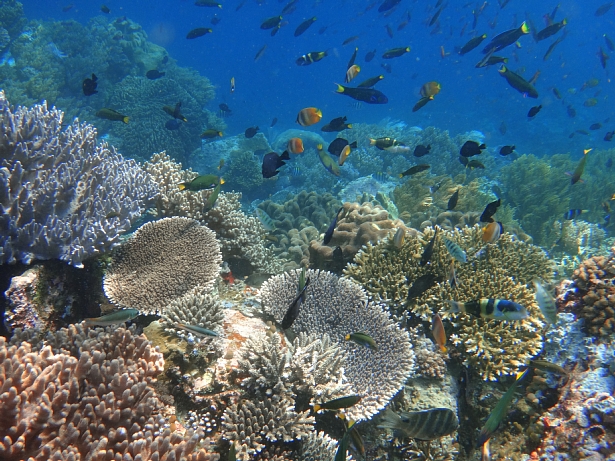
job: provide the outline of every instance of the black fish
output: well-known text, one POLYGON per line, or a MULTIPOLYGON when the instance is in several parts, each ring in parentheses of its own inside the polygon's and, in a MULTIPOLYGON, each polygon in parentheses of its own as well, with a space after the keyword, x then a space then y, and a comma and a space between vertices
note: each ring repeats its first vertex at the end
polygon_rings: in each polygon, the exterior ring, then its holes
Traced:
POLYGON ((342 138, 337 138, 330 143, 327 150, 331 154, 338 157, 340 156, 342 151, 346 146, 350 144, 350 148, 357 149, 357 142, 349 143, 346 139, 342 138))
POLYGON ((531 118, 535 117, 541 109, 542 107, 542 105, 538 105, 531 108, 528 113, 528 117, 531 118))
POLYGON ((421 157, 426 155, 430 153, 431 145, 425 146, 419 144, 419 145, 416 146, 414 151, 413 154, 415 157, 421 157))
POLYGON ((473 168, 485 169, 485 167, 483 163, 479 161, 474 159, 475 160, 471 160, 466 164, 466 168, 475 169, 473 168))
POLYGON ((311 279, 307 276, 304 287, 291 304, 288 309, 281 323, 282 328, 286 329, 290 328, 298 316, 301 303, 305 300, 305 292, 308 286, 311 279))
POLYGON ((321 128, 321 131, 326 132, 339 132, 352 127, 352 125, 346 123, 348 117, 344 116, 345 117, 338 117, 332 120, 327 124, 321 128))
POLYGON ((276 16, 267 19, 263 21, 260 27, 261 29, 266 30, 272 29, 278 27, 282 19, 282 16, 276 16))
POLYGON ((494 222, 492 216, 496 213, 498 208, 501 204, 501 201, 498 197, 498 200, 489 203, 485 208, 483 212, 480 217, 480 222, 494 222))
POLYGON ((358 50, 358 47, 355 47, 355 49, 347 66, 347 70, 351 68, 354 65, 356 58, 358 50))
POLYGON ((93 77, 84 79, 82 85, 83 92, 85 96, 90 96, 94 94, 98 93, 96 89, 97 87, 97 80, 98 80, 97 76, 93 73, 92 72, 92 76, 93 77))
POLYGON ((219 106, 220 111, 228 116, 232 111, 229 106, 225 103, 220 103, 219 106))
POLYGON ((178 102, 175 106, 169 106, 167 105, 163 106, 162 110, 169 115, 176 119, 182 120, 183 122, 187 122, 187 121, 186 117, 182 114, 181 113, 181 107, 182 103, 178 102))
POLYGON ((408 295, 407 299, 410 300, 420 297, 423 294, 437 283, 441 282, 442 278, 433 273, 428 273, 421 276, 415 280, 408 290, 408 295))
POLYGON ((327 51, 320 52, 310 52, 300 57, 295 61, 297 65, 302 66, 306 66, 319 61, 323 59, 323 58, 327 56, 327 51))
POLYGON ((592 130, 598 130, 603 127, 602 126, 601 123, 595 123, 591 125, 590 125, 589 129, 592 130))
POLYGON ((506 156, 511 154, 514 152, 515 148, 515 146, 513 145, 511 146, 503 146, 500 150, 499 154, 502 156, 506 156))
POLYGON ((397 176, 400 178, 407 176, 411 176, 420 172, 428 170, 431 166, 427 164, 420 164, 412 167, 397 176))
POLYGON ((370 88, 355 88, 345 87, 336 83, 337 87, 337 93, 346 95, 356 100, 365 102, 369 104, 385 104, 388 102, 388 98, 381 92, 377 90, 370 88))
POLYGON ((312 18, 306 20, 299 25, 296 29, 293 36, 297 37, 303 34, 317 19, 316 17, 312 17, 312 18))
POLYGON ((567 24, 567 19, 563 19, 560 23, 553 23, 537 33, 535 37, 536 41, 540 41, 550 37, 558 32, 567 24))
POLYGON ((217 15, 214 15, 210 21, 210 22, 212 25, 216 25, 222 20, 217 15))
POLYGON ((105 5, 102 5, 100 8, 101 11, 106 14, 109 14, 111 10, 105 5))
POLYGON ((434 233, 434 234, 432 238, 425 248, 422 255, 419 263, 421 267, 426 265, 430 260, 431 259, 435 243, 439 228, 437 226, 434 233))
MULTIPOLYGON (((605 141, 609 141, 610 142, 615 134, 615 131, 610 131, 606 133, 604 139, 605 141)), ((612 162, 612 160, 610 159, 608 160, 612 162)))
POLYGON ((244 132, 246 138, 252 138, 256 135, 259 130, 259 127, 257 126, 255 127, 251 127, 245 130, 245 134, 244 132))
POLYGON ((342 272, 346 265, 346 262, 343 255, 343 251, 339 245, 333 250, 333 258, 331 264, 331 271, 338 274, 342 272))
POLYGON ((337 212, 334 219, 330 225, 327 231, 325 232, 323 240, 323 244, 327 245, 331 240, 336 226, 337 225, 337 221, 339 214, 343 209, 343 207, 341 207, 337 212))
POLYGON ((479 36, 475 37, 470 40, 459 50, 458 54, 463 55, 471 51, 480 45, 480 43, 487 37, 487 33, 479 36))
POLYGON ((156 69, 151 70, 147 71, 146 76, 148 79, 153 80, 160 78, 164 76, 165 76, 165 72, 160 72, 156 69))
POLYGON ((274 117, 271 123, 270 127, 272 127, 277 123, 278 119, 274 117))
POLYGON ((484 55, 493 51, 498 51, 516 42, 521 36, 530 32, 530 29, 526 22, 523 22, 519 28, 509 30, 498 35, 491 40, 488 45, 487 44, 483 50, 484 55))
POLYGON ((385 0, 380 6, 378 9, 378 12, 382 13, 390 10, 395 7, 395 6, 401 2, 401 0, 385 0))
POLYGON ((379 76, 369 78, 358 85, 356 86, 359 88, 371 88, 381 80, 384 78, 384 75, 377 75, 379 76))
MULTIPOLYGON (((612 169, 613 162, 612 158, 609 158, 606 163, 606 167, 610 169, 611 167, 612 169)), ((610 132, 613 133, 615 132, 610 132)))
POLYGON ((508 81, 509 85, 521 93, 528 97, 534 98, 538 98, 538 93, 535 87, 521 76, 510 70, 503 65, 499 70, 500 75, 504 77, 508 81))
POLYGON ((200 27, 201 28, 196 28, 189 31, 186 37, 188 39, 194 39, 205 35, 212 32, 212 30, 213 29, 200 27))
POLYGON ((367 53, 366 54, 364 60, 365 58, 365 62, 369 62, 372 61, 376 54, 376 49, 374 49, 374 50, 367 53))
POLYGON ((459 189, 457 189, 451 196, 449 199, 447 206, 447 210, 453 210, 456 206, 458 201, 459 193, 459 189))
POLYGON ((460 150, 460 155, 463 157, 470 157, 481 154, 482 150, 486 149, 486 144, 480 144, 474 141, 466 141, 460 150))
POLYGON ((613 2, 609 2, 604 4, 597 8, 597 9, 594 14, 597 18, 604 15, 610 10, 613 5, 613 2))
POLYGON ((461 164, 465 166, 463 167, 467 166, 468 162, 469 162, 468 158, 460 156, 458 159, 461 164))
POLYGON ((262 174, 264 178, 270 178, 275 176, 279 173, 278 169, 285 165, 284 160, 290 160, 290 157, 287 151, 285 151, 281 156, 274 152, 270 152, 263 157, 262 170, 262 174))
POLYGON ((414 106, 413 105, 412 112, 416 112, 417 111, 423 107, 429 102, 434 99, 432 98, 434 97, 424 97, 420 99, 419 100, 414 106))
POLYGON ((572 105, 568 105, 567 108, 567 115, 571 118, 577 117, 576 116, 576 111, 572 105))

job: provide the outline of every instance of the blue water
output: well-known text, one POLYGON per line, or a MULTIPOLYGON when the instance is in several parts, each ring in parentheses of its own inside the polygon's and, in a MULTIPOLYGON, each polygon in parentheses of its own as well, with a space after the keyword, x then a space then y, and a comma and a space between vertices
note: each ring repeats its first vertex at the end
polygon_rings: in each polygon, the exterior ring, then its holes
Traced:
MULTIPOLYGON (((472 11, 483 2, 449 1, 439 18, 440 32, 431 34, 436 27, 427 25, 435 11, 435 3, 403 0, 387 18, 376 10, 382 1, 334 1, 298 0, 296 11, 282 19, 289 22, 273 37, 259 26, 263 20, 279 14, 286 2, 249 0, 236 12, 237 7, 243 0, 221 0, 223 9, 196 7, 192 1, 164 0, 122 2, 113 0, 104 2, 111 10, 110 19, 125 16, 142 25, 153 42, 165 47, 179 65, 192 67, 211 80, 216 88, 216 97, 207 107, 214 112, 222 101, 231 107, 234 116, 227 118, 227 135, 242 133, 248 126, 257 125, 265 130, 276 116, 279 130, 296 127, 295 119, 298 111, 307 106, 315 106, 323 110, 323 122, 345 114, 351 122, 375 123, 386 117, 405 121, 408 125, 435 126, 455 134, 477 129, 485 133, 487 144, 516 144, 518 152, 545 155, 569 152, 576 156, 586 147, 608 148, 610 144, 603 140, 604 134, 615 126, 615 119, 604 123, 609 118, 613 89, 608 76, 612 61, 602 70, 597 54, 600 46, 608 53, 602 34, 609 32, 614 39, 615 7, 602 17, 595 17, 594 12, 604 1, 552 1, 535 3, 512 0, 502 10, 496 1, 489 2, 478 20, 476 30, 472 30, 472 11), (551 13, 559 3, 555 21, 568 18, 568 35, 545 63, 543 57, 548 47, 562 32, 536 44, 528 34, 519 39, 521 48, 511 46, 496 54, 511 58, 508 67, 529 79, 538 71, 538 100, 526 98, 507 84, 494 66, 478 70, 474 66, 482 57, 481 49, 496 34, 520 25, 528 13, 538 30, 545 27, 544 15, 551 13), (389 103, 381 106, 363 104, 358 110, 352 105, 353 99, 334 93, 334 82, 343 83, 347 65, 356 45, 359 49, 357 62, 362 69, 354 84, 374 75, 385 74, 385 79, 376 86, 389 97, 389 103), (435 100, 416 113, 410 111, 418 99, 421 85, 430 80, 441 82, 442 90, 435 100), (312 66, 298 67, 294 61, 305 52, 328 50, 329 56, 312 66), (460 47, 476 34, 488 33, 487 41, 465 56, 456 55, 454 48, 460 47), (379 57, 386 49, 411 45, 411 52, 399 58, 385 61, 379 57), (186 33, 196 27, 212 27, 213 33, 194 40, 186 40, 186 33), (303 20, 316 15, 318 20, 299 38, 292 35, 303 20), (571 140, 568 135, 577 129, 586 130, 595 122, 603 123, 603 128, 587 136, 576 134, 571 140), (538 103, 544 107, 534 120, 527 120, 527 111, 538 103), (592 77, 600 80, 599 86, 580 91, 584 82, 592 77), (364 61, 365 53, 377 48, 377 56, 370 64, 364 61), (595 107, 584 107, 582 102, 594 96, 599 100, 595 107), (412 19, 402 31, 396 30, 409 11, 412 19), (231 95, 229 88, 230 77, 236 77, 236 91, 231 95), (578 115, 571 119, 565 111, 570 103, 578 115), (266 52, 257 63, 253 57, 266 44, 266 52), (551 90, 555 85, 565 99, 558 101, 551 90), (356 34, 359 39, 343 47, 342 41, 356 34), (389 75, 381 66, 384 61, 392 65, 392 71, 389 75), (222 20, 215 27, 209 23, 214 14, 222 20), (498 129, 503 121, 508 128, 503 136, 498 129), (386 34, 386 24, 394 30, 393 39, 386 34), (440 47, 451 54, 442 59, 440 47), (318 33, 323 26, 328 26, 323 34, 318 33)), ((27 17, 31 19, 60 20, 73 19, 85 24, 92 16, 101 15, 100 3, 82 0, 42 1, 23 1, 27 17), (74 5, 68 12, 62 12, 62 6, 74 5)), ((310 129, 320 132, 320 124, 310 129)))

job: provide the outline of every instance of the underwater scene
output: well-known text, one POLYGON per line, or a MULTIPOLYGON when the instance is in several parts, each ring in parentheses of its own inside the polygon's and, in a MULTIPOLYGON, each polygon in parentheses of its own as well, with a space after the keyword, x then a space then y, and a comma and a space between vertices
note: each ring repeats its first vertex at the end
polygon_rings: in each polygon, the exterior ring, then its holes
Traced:
POLYGON ((615 2, 488 0, 26 0, 0 0, 0 461, 349 461, 615 460, 615 225, 610 213, 615 207, 615 93, 611 79, 615 49, 615 2))

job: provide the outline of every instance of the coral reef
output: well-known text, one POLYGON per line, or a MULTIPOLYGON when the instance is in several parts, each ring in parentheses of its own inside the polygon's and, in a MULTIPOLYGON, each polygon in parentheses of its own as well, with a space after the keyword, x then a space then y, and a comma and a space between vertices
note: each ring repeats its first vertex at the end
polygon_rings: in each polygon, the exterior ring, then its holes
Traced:
POLYGON ((538 353, 543 345, 540 332, 543 325, 533 292, 526 287, 536 278, 551 280, 553 268, 544 251, 537 247, 518 240, 506 233, 494 244, 485 245, 482 241, 480 228, 476 226, 452 231, 440 231, 440 236, 436 241, 430 264, 421 267, 419 263, 425 244, 433 238, 434 230, 428 227, 420 238, 407 238, 401 249, 394 248, 388 239, 376 244, 370 244, 359 252, 352 264, 344 271, 345 275, 357 281, 373 296, 388 303, 394 314, 405 322, 415 317, 429 321, 435 312, 439 312, 446 318, 450 318, 454 326, 451 340, 463 355, 465 363, 486 380, 496 380, 498 376, 516 373, 518 364, 538 353), (442 314, 446 310, 447 300, 466 301, 481 298, 507 299, 520 303, 528 308, 531 317, 519 322, 509 322, 476 318, 463 314, 442 314), (443 236, 455 242, 467 253, 469 261, 465 264, 456 264, 457 288, 451 287, 447 274, 450 256, 443 242, 443 236), (419 277, 431 272, 439 281, 415 299, 408 301, 408 290, 419 277))
POLYGON ((558 307, 563 310, 572 312, 585 320, 585 329, 591 336, 610 337, 615 331, 615 247, 609 256, 595 256, 584 261, 574 272, 572 277, 573 285, 565 287, 558 296, 558 307))
POLYGON ((363 245, 377 242, 392 233, 394 234, 397 228, 403 228, 408 235, 416 232, 406 227, 402 221, 389 219, 389 214, 383 207, 366 202, 362 204, 354 203, 345 203, 338 217, 338 223, 329 244, 325 245, 320 241, 312 241, 309 248, 310 256, 310 267, 332 270, 336 262, 334 258, 334 250, 338 245, 341 249, 344 261, 351 261, 363 245))
MULTIPOLYGON (((331 438, 323 432, 316 433, 315 431, 310 433, 302 439, 302 443, 300 459, 302 461, 333 461, 337 450, 338 442, 334 439, 331 438)), ((351 460, 350 456, 346 459, 351 460)))
POLYGON ((112 302, 121 306, 139 309, 143 313, 155 314, 164 312, 166 307, 174 300, 183 296, 194 287, 211 288, 220 271, 221 257, 219 245, 216 240, 214 232, 192 219, 175 216, 144 224, 118 250, 109 269, 104 278, 104 289, 107 296, 112 302))
POLYGON ((180 297, 174 299, 167 304, 161 317, 168 326, 166 331, 171 331, 182 338, 188 336, 187 332, 180 328, 174 328, 174 324, 181 323, 185 325, 199 326, 217 332, 221 330, 224 318, 223 306, 218 297, 209 293, 201 286, 197 286, 180 297))
POLYGON ((134 456, 161 459, 172 456, 195 461, 215 460, 219 457, 199 448, 204 433, 188 431, 184 436, 164 428, 165 419, 161 414, 163 407, 152 386, 163 367, 162 355, 154 350, 144 336, 136 336, 133 329, 118 327, 102 329, 88 329, 79 324, 45 336, 38 330, 17 332, 9 344, 0 337, 0 386, 2 390, 0 430, 4 435, 0 447, 0 457, 7 460, 31 459, 36 460, 64 460, 85 459, 93 454, 102 452, 114 459, 130 459, 134 456))
POLYGON ((134 161, 125 159, 106 143, 96 144, 96 130, 90 125, 75 122, 62 131, 63 112, 55 109, 48 110, 46 104, 34 106, 30 109, 23 107, 13 109, 0 91, 0 152, 3 159, 0 171, 0 231, 3 242, 0 258, 0 263, 11 263, 17 260, 27 264, 36 259, 60 259, 80 268, 84 259, 101 254, 119 244, 121 234, 129 229, 151 203, 158 191, 154 181, 134 161))
POLYGON ((273 251, 264 246, 265 230, 256 217, 246 216, 241 209, 241 194, 221 192, 214 207, 210 210, 205 206, 212 189, 195 192, 179 190, 179 184, 193 179, 198 175, 191 170, 182 170, 181 164, 172 161, 164 152, 152 156, 151 161, 145 163, 144 169, 150 173, 160 188, 160 195, 155 212, 157 217, 183 216, 199 221, 216 232, 224 260, 228 262, 236 275, 248 275, 254 271, 273 274, 281 271, 282 264, 273 257, 273 251))
MULTIPOLYGON (((357 284, 350 280, 340 279, 329 272, 308 270, 306 276, 310 278, 310 284, 298 317, 293 324, 294 331, 311 334, 326 335, 343 350, 346 364, 344 372, 355 393, 362 395, 362 400, 356 405, 346 410, 347 416, 357 421, 370 418, 384 407, 391 398, 397 393, 414 369, 414 355, 409 342, 407 334, 391 321, 381 305, 368 300, 365 291, 357 284), (379 347, 377 351, 344 340, 345 336, 354 332, 363 332, 371 336, 379 347)), ((296 295, 300 271, 296 270, 270 278, 261 288, 261 297, 265 311, 274 315, 277 321, 281 321, 296 295)))

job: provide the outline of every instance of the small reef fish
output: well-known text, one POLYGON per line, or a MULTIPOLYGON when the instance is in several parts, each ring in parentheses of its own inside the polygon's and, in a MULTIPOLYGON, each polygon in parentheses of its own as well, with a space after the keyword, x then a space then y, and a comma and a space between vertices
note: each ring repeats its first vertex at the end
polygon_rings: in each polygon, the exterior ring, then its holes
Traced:
POLYGON ((287 151, 290 153, 296 154, 300 154, 304 152, 304 147, 303 142, 301 138, 292 138, 288 141, 287 146, 287 151))
POLYGON ((349 143, 347 139, 341 138, 337 138, 331 142, 328 147, 327 151, 332 155, 339 157, 342 153, 345 148, 350 145, 350 147, 356 149, 357 147, 357 142, 349 143))
POLYGON ((597 18, 604 15, 610 10, 613 5, 613 2, 608 2, 598 7, 594 14, 597 18))
POLYGON ((440 277, 433 273, 427 273, 417 278, 412 285, 409 287, 408 292, 407 300, 409 301, 413 299, 418 298, 431 288, 441 281, 441 277, 440 277))
POLYGON ((506 31, 496 36, 484 47, 483 51, 484 55, 490 52, 495 52, 501 50, 506 47, 513 44, 519 40, 523 35, 530 33, 530 28, 524 20, 520 27, 506 31))
POLYGON ((231 77, 230 82, 230 93, 234 93, 236 88, 235 85, 235 78, 233 77, 231 77))
POLYGON ((458 244, 449 239, 444 236, 444 244, 448 251, 451 256, 456 260, 462 263, 467 263, 467 258, 466 254, 461 248, 458 244))
POLYGON ((336 176, 340 176, 340 169, 336 161, 333 160, 323 149, 322 144, 317 144, 317 151, 321 162, 325 169, 336 176))
POLYGON ((298 114, 296 119, 296 123, 300 124, 302 126, 310 126, 315 124, 319 122, 322 118, 322 114, 321 110, 314 107, 309 107, 301 110, 298 114))
POLYGON ((220 131, 213 129, 209 129, 204 131, 200 134, 201 139, 212 139, 218 137, 222 137, 223 133, 220 131))
POLYGON ((266 19, 261 23, 260 27, 262 30, 266 30, 273 29, 279 26, 283 18, 282 16, 276 16, 266 19))
POLYGON ((505 156, 509 155, 513 153, 515 149, 515 146, 513 145, 509 145, 511 146, 504 146, 500 149, 499 153, 501 156, 505 156))
POLYGON ((432 238, 425 248, 422 254, 419 264, 422 268, 430 261, 432 256, 435 243, 438 233, 440 227, 436 227, 434 234, 432 238))
POLYGON ((259 131, 259 127, 257 126, 253 126, 255 127, 250 127, 245 130, 244 134, 245 138, 249 139, 254 137, 257 133, 259 131))
POLYGON ((543 371, 557 374, 563 376, 568 375, 568 372, 562 367, 549 361, 543 360, 537 359, 539 360, 530 360, 527 366, 543 371))
POLYGON ((467 158, 478 155, 482 154, 482 150, 486 149, 486 144, 480 144, 477 142, 469 140, 464 143, 460 150, 460 156, 467 158))
POLYGON ((317 62, 321 60, 327 56, 327 51, 318 52, 314 51, 315 52, 310 52, 300 57, 295 61, 297 65, 302 66, 307 66, 313 63, 317 62))
POLYGON ((290 157, 287 151, 285 151, 280 155, 274 152, 270 152, 263 157, 262 168, 262 172, 263 178, 270 178, 276 176, 279 172, 279 168, 285 165, 285 160, 290 160, 290 157))
MULTIPOLYGON (((303 288, 300 288, 299 293, 289 307, 285 315, 282 320, 281 325, 283 329, 289 329, 298 317, 300 309, 301 304, 305 299, 305 294, 310 282, 310 278, 306 277, 303 288)), ((301 285, 301 279, 299 285, 301 285)))
POLYGON ((414 412, 402 412, 399 415, 388 406, 383 415, 380 423, 377 428, 392 429, 404 438, 411 438, 428 441, 436 439, 452 433, 458 428, 459 423, 457 417, 453 411, 447 408, 438 408, 414 412))
POLYGON ((383 59, 391 59, 399 57, 411 51, 411 47, 407 46, 409 47, 405 47, 395 48, 385 51, 382 56, 383 59))
POLYGON ((215 1, 211 0, 196 0, 194 4, 197 6, 202 7, 209 7, 222 8, 221 4, 215 1))
POLYGON ((345 208, 341 207, 340 207, 336 213, 336 214, 332 222, 327 230, 324 235, 323 242, 323 244, 328 245, 332 238, 337 222, 340 212, 345 208))
POLYGON ((473 169, 479 168, 480 169, 485 169, 485 167, 483 163, 478 160, 474 159, 467 162, 465 165, 466 168, 473 169))
POLYGON ((606 69, 607 62, 610 57, 607 53, 605 53, 601 46, 598 51, 598 55, 600 62, 600 63, 603 69, 606 69))
POLYGON ((217 332, 197 325, 188 325, 181 323, 175 323, 175 327, 183 329, 193 334, 198 336, 207 337, 211 336, 216 337, 220 335, 217 332))
POLYGON ((129 116, 126 116, 115 110, 108 108, 103 108, 98 111, 94 114, 98 117, 112 121, 120 121, 128 125, 129 120, 129 116))
POLYGON ((308 30, 307 29, 317 20, 317 17, 312 17, 302 22, 296 29, 294 33, 294 37, 298 37, 308 30))
POLYGON ((455 267, 455 261, 456 260, 452 259, 451 260, 447 267, 446 271, 447 279, 451 287, 451 288, 456 289, 459 284, 458 281, 456 274, 455 267))
POLYGON ((199 27, 194 29, 190 30, 186 36, 186 39, 195 39, 201 37, 205 35, 213 32, 214 31, 210 28, 199 27))
POLYGON ((412 112, 416 112, 419 110, 432 100, 433 100, 433 97, 424 97, 420 99, 419 100, 412 108, 412 112))
POLYGON ((342 46, 344 46, 353 42, 360 38, 356 35, 354 36, 349 37, 343 41, 342 46))
POLYGON ((339 132, 348 129, 352 128, 352 124, 346 123, 348 117, 344 116, 342 117, 338 117, 332 120, 327 124, 321 128, 321 131, 326 132, 339 132))
POLYGON ((347 461, 347 454, 351 438, 351 430, 355 428, 350 426, 354 423, 351 423, 348 429, 340 441, 337 448, 334 459, 333 461, 347 461))
POLYGON ((532 118, 535 117, 542 108, 542 105, 538 105, 531 108, 528 112, 528 118, 532 118))
POLYGON ((587 161, 587 154, 593 149, 584 149, 584 154, 582 158, 576 168, 571 177, 571 184, 573 185, 579 181, 584 171, 585 166, 587 161))
POLYGON ((139 315, 139 311, 136 309, 124 309, 119 311, 115 312, 99 317, 95 318, 91 318, 85 319, 85 325, 89 327, 94 326, 106 326, 113 325, 125 322, 131 320, 135 318, 139 315))
POLYGON ((350 83, 359 73, 361 69, 358 65, 354 64, 347 70, 345 78, 345 83, 350 83))
POLYGON ((216 175, 210 174, 205 175, 200 175, 193 179, 192 181, 181 183, 178 186, 180 191, 186 190, 195 192, 214 187, 219 184, 224 184, 224 180, 216 175))
POLYGON ((87 78, 83 80, 82 85, 82 89, 85 96, 90 96, 99 92, 96 90, 97 86, 97 82, 98 78, 97 77, 93 72, 91 78, 87 78))
POLYGON ((361 332, 357 332, 355 333, 348 334, 344 337, 346 341, 352 341, 362 346, 367 347, 373 350, 379 350, 373 338, 365 333, 361 332))
POLYGON ((459 194, 459 190, 461 189, 457 189, 451 196, 448 201, 447 206, 447 210, 454 210, 458 202, 459 194))
POLYGON ((501 204, 501 201, 498 197, 498 200, 489 203, 485 208, 483 212, 480 217, 480 222, 484 222, 483 223, 487 222, 491 223, 494 221, 492 217, 496 213, 498 208, 501 204))
POLYGON ((351 144, 346 145, 342 150, 338 159, 338 163, 341 167, 343 165, 350 154, 352 149, 352 145, 354 144, 356 147, 356 141, 353 144, 351 144))
POLYGON ((461 312, 469 314, 478 317, 494 319, 515 321, 524 319, 528 317, 528 313, 525 307, 517 303, 508 300, 490 299, 484 298, 466 302, 458 302, 451 300, 448 301, 450 308, 448 312, 454 313, 461 312))
POLYGON ((211 193, 208 197, 204 205, 204 209, 206 210, 210 210, 214 207, 220 192, 221 188, 221 183, 220 183, 215 186, 215 187, 211 193))
POLYGON ((379 6, 378 11, 379 13, 383 13, 388 11, 392 9, 398 4, 402 1, 400 0, 386 0, 379 6))
POLYGON ((530 373, 530 368, 528 368, 519 376, 502 397, 490 414, 490 416, 481 430, 478 439, 477 447, 479 447, 486 443, 493 435, 506 415, 509 406, 513 398, 515 393, 519 387, 528 377, 530 373))
POLYGON ((446 343, 447 341, 446 335, 443 323, 441 317, 436 313, 432 319, 432 333, 436 343, 442 353, 446 353, 447 351, 446 343))
POLYGON ((531 98, 538 98, 538 93, 536 89, 532 84, 516 73, 508 69, 506 66, 502 65, 498 71, 502 77, 506 79, 509 85, 524 95, 531 98))
POLYGON ((257 62, 260 60, 267 48, 267 44, 263 45, 256 54, 254 58, 254 61, 257 62))
POLYGON ((424 146, 419 144, 415 148, 412 154, 416 157, 421 157, 429 154, 431 149, 431 145, 424 146))
POLYGON ((492 244, 496 242, 504 232, 504 228, 502 222, 492 222, 483 228, 482 239, 483 242, 492 244))
POLYGON ((355 49, 348 63, 347 68, 348 69, 350 69, 355 63, 358 51, 358 47, 355 47, 355 49))
POLYGON ((356 100, 368 103, 369 104, 384 104, 388 103, 388 99, 386 95, 379 91, 372 88, 352 88, 343 86, 339 84, 336 84, 337 86, 336 92, 340 94, 346 95, 356 100))
POLYGON ((427 98, 433 99, 433 97, 439 93, 441 89, 441 84, 435 81, 431 81, 426 83, 421 87, 420 93, 422 97, 427 98))
POLYGON ((372 77, 360 83, 357 87, 360 88, 370 88, 377 84, 377 83, 383 79, 384 79, 384 75, 377 75, 379 76, 372 77))
POLYGON ((353 406, 360 402, 362 396, 356 395, 351 395, 332 400, 327 402, 313 405, 314 412, 318 412, 320 410, 338 410, 348 408, 353 406))
POLYGON ((458 54, 460 55, 464 55, 469 52, 473 50, 480 45, 483 41, 483 40, 487 38, 487 34, 483 34, 483 35, 478 36, 471 39, 464 45, 459 49, 458 54))
POLYGON ((370 137, 370 146, 374 146, 380 150, 384 150, 386 149, 400 144, 397 140, 389 137, 382 137, 384 138, 371 139, 370 137))
POLYGON ((572 220, 578 218, 581 214, 586 213, 590 210, 584 209, 569 209, 564 215, 564 219, 567 220, 572 220))
POLYGON ((541 41, 550 37, 554 35, 562 29, 567 23, 567 19, 565 18, 560 22, 551 24, 540 31, 536 34, 535 39, 537 41, 541 41))
POLYGON ((393 241, 395 248, 400 249, 403 245, 405 239, 405 235, 406 233, 404 229, 400 227, 401 228, 398 228, 394 236, 393 241))
POLYGON ((101 12, 105 13, 106 14, 110 14, 111 11, 107 6, 103 4, 100 8, 101 12))
POLYGON ((184 122, 188 121, 185 116, 181 113, 181 107, 182 103, 178 102, 173 106, 166 105, 162 107, 162 110, 173 118, 178 119, 184 122))
POLYGON ((413 175, 427 170, 430 169, 430 165, 426 164, 420 164, 414 166, 403 172, 399 174, 399 178, 402 178, 406 176, 411 176, 413 175))
POLYGON ((535 298, 541 312, 549 324, 557 324, 557 308, 555 300, 547 290, 543 286, 540 281, 534 279, 535 293, 535 298))
POLYGON ((160 78, 166 75, 166 73, 165 72, 161 72, 156 69, 153 69, 146 72, 146 78, 150 79, 151 80, 155 80, 160 78))

